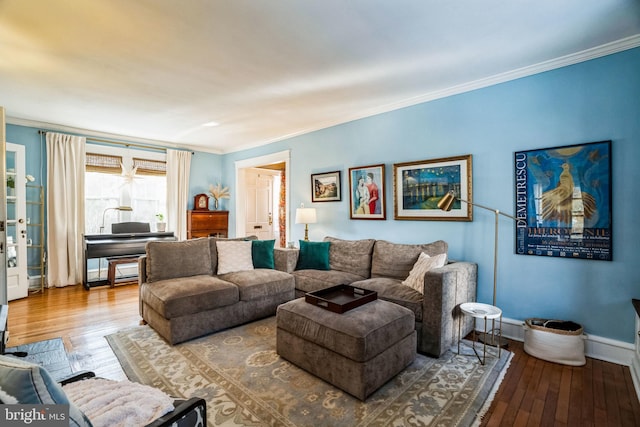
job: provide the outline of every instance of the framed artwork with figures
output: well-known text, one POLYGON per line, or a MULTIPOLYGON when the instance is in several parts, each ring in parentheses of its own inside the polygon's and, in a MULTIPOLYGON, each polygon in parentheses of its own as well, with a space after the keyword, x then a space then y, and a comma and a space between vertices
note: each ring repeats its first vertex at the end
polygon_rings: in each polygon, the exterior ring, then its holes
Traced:
POLYGON ((355 167, 349 168, 350 209, 350 219, 386 220, 385 193, 385 165, 381 164, 368 166, 355 167))

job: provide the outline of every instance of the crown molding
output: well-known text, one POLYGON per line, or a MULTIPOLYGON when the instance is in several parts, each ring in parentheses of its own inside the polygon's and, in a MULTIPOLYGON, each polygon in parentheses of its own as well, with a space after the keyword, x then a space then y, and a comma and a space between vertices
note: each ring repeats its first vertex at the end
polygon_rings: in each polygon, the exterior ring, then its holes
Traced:
POLYGON ((186 149, 214 154, 222 155, 245 150, 292 138, 334 126, 431 101, 480 89, 587 61, 638 47, 640 47, 640 33, 632 36, 579 52, 473 81, 420 95, 355 113, 351 112, 345 113, 340 120, 333 120, 319 123, 313 126, 283 136, 241 145, 221 150, 213 150, 206 147, 187 144, 177 144, 168 142, 94 131, 49 123, 11 117, 6 117, 6 123, 20 125, 98 137, 157 145, 162 147, 186 149))
POLYGON ((94 137, 107 139, 122 143, 136 143, 165 148, 179 149, 193 151, 205 152, 213 154, 222 154, 220 151, 207 149, 206 147, 197 146, 193 146, 186 144, 178 144, 165 141, 143 138, 97 131, 57 124, 13 117, 6 117, 6 123, 9 124, 35 128, 39 128, 45 131, 55 131, 79 135, 89 138, 94 137))
POLYGON ((495 75, 428 93, 396 102, 380 106, 357 113, 345 113, 340 121, 328 121, 300 131, 259 143, 249 144, 225 152, 240 151, 246 149, 288 139, 330 127, 412 106, 431 101, 480 89, 545 72, 588 61, 634 48, 640 47, 640 33, 632 36, 579 52, 495 75))

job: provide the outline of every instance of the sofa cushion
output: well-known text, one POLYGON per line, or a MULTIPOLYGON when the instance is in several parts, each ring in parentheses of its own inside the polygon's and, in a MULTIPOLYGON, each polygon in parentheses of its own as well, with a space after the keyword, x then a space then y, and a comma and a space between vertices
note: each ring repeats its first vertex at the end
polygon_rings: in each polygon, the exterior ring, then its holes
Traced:
POLYGON ((430 256, 446 253, 448 248, 447 243, 441 240, 432 243, 424 244, 399 244, 381 240, 377 240, 374 246, 372 260, 371 277, 389 277, 402 280, 406 279, 418 258, 419 254, 423 252, 430 256))
POLYGON ((295 282, 292 275, 278 270, 264 269, 256 269, 251 271, 241 271, 231 273, 220 276, 220 278, 232 283, 237 286, 239 294, 239 300, 244 301, 248 301, 260 299, 266 299, 274 295, 289 292, 293 295, 295 288, 295 282))
POLYGON ((422 322, 423 316, 423 304, 424 298, 423 294, 407 286, 402 285, 401 281, 398 279, 379 277, 380 278, 371 278, 354 282, 351 285, 355 287, 377 292, 378 299, 380 299, 395 303, 413 311, 416 322, 422 322))
POLYGON ((295 286, 297 290, 305 293, 307 292, 311 292, 342 284, 349 284, 355 281, 362 280, 365 278, 352 273, 335 270, 319 270, 307 269, 305 270, 297 270, 292 273, 295 278, 295 286))
POLYGON ((248 241, 217 241, 216 243, 218 262, 217 274, 220 275, 232 272, 253 270, 252 251, 252 242, 248 241))
POLYGON ((146 270, 147 282, 154 282, 171 279, 191 276, 204 275, 212 275, 210 250, 207 238, 201 238, 192 240, 178 241, 151 241, 146 244, 146 270))
POLYGON ((252 240, 252 252, 253 268, 263 268, 274 269, 274 252, 275 240, 252 240))
POLYGON ((344 240, 328 236, 323 240, 331 243, 329 251, 329 259, 330 269, 353 273, 363 278, 370 278, 372 255, 375 239, 349 240, 344 240))
POLYGON ((330 270, 329 258, 330 242, 313 242, 300 240, 300 250, 296 270, 309 269, 326 270, 330 270))
POLYGON ((0 387, 6 394, 15 398, 19 404, 69 405, 69 426, 92 426, 91 422, 68 398, 62 388, 51 376, 46 369, 38 365, 17 359, 11 356, 0 356, 0 387))
POLYGON ((420 253, 419 257, 410 272, 408 277, 402 283, 403 285, 408 286, 421 293, 424 293, 424 277, 427 272, 435 268, 439 268, 445 265, 447 258, 447 254, 439 254, 432 257, 424 253, 420 253))
POLYGON ((239 299, 239 290, 234 284, 227 282, 216 276, 200 275, 143 284, 141 288, 141 297, 143 301, 166 319, 197 313, 237 303, 239 299))

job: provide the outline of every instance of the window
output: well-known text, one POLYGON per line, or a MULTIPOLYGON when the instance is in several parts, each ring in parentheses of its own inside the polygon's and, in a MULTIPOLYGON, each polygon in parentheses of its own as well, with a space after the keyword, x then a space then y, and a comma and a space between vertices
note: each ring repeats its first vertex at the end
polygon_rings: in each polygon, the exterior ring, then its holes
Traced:
POLYGON ((88 144, 86 157, 85 188, 85 234, 111 233, 111 224, 130 221, 150 223, 153 232, 157 213, 166 214, 166 154, 88 144), (131 207, 133 211, 120 211, 115 208, 121 206, 131 207))

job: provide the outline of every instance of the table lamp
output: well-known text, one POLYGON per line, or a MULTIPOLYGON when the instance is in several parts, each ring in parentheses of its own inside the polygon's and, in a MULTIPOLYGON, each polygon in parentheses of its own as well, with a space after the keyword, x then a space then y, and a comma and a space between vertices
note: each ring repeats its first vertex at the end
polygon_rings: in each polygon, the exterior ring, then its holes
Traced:
POLYGON ((308 224, 312 224, 317 222, 316 212, 316 208, 304 208, 304 204, 301 204, 301 207, 296 209, 296 213, 295 222, 297 224, 305 224, 305 233, 304 240, 308 242, 308 224))

